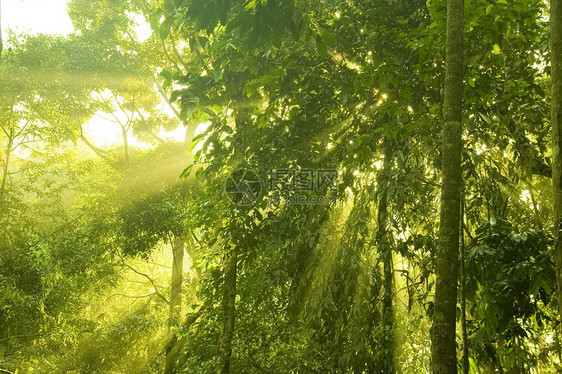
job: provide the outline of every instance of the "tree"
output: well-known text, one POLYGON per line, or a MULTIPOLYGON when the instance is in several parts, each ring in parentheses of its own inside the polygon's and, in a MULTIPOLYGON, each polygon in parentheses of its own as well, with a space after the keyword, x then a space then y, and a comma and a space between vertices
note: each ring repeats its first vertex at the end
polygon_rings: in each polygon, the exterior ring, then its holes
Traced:
MULTIPOLYGON (((0 20, 0 63, 2 60, 3 43, 2 36, 2 24, 0 20)), ((2 11, 1 0, 0 3, 0 19, 1 17, 2 11)))
POLYGON ((551 77, 552 81, 551 112, 551 121, 553 141, 552 148, 553 157, 552 168, 554 195, 554 217, 555 245, 557 272, 559 316, 562 316, 562 210, 562 157, 561 153, 562 149, 562 1, 558 0, 551 0, 551 12, 550 16, 551 28, 551 77))
POLYGON ((433 322, 431 337, 432 341, 432 373, 437 374, 449 374, 457 372, 456 338, 456 312, 458 269, 459 231, 462 175, 461 166, 462 138, 463 66, 463 34, 464 2, 460 0, 447 0, 447 11, 446 65, 443 110, 442 177, 440 219, 439 224, 439 244, 436 256, 436 280, 433 322))
MULTIPOLYGON (((0 240, 0 338, 3 366, 12 371, 70 372, 241 373, 327 372, 332 373, 423 373, 431 371, 429 339, 434 341, 434 372, 455 372, 454 295, 455 241, 450 232, 463 232, 467 239, 461 307, 466 318, 463 340, 473 368, 510 373, 538 369, 556 372, 559 336, 553 334, 557 316, 552 238, 545 234, 553 205, 549 157, 546 89, 551 84, 546 63, 548 44, 545 0, 469 0, 464 15, 464 33, 448 33, 471 41, 460 59, 445 46, 447 12, 444 0, 386 0, 313 2, 298 0, 186 0, 182 1, 72 0, 69 7, 77 32, 67 37, 19 37, 17 48, 5 47, 1 93, 0 160, 3 230, 0 240), (274 200, 270 183, 253 205, 239 206, 224 191, 232 169, 251 169, 265 181, 273 179, 271 171, 284 169, 295 178, 302 171, 338 168, 336 187, 325 192, 303 191, 303 196, 331 198, 329 204, 296 204, 274 200), (150 149, 135 148, 129 143, 101 150, 80 129, 95 114, 116 118, 125 142, 133 134, 153 144, 150 149), (455 223, 455 185, 458 155, 462 154, 465 224, 455 223), (176 127, 185 124, 187 145, 161 140, 157 131, 176 127), (135 22, 143 16, 153 28, 149 38, 138 38, 135 22), (466 85, 450 83, 465 60, 466 85), (182 270, 184 249, 191 256, 193 273, 182 270), (200 135, 193 132, 200 122, 209 124, 200 135), (158 106, 168 106, 174 114, 165 116, 158 106), (186 154, 196 148, 196 166, 186 154), (466 116, 456 113, 462 99, 466 116), (177 178, 184 168, 184 184, 177 178), (445 140, 434 135, 443 129, 445 140), (438 286, 434 293, 436 264, 438 286)), ((450 15, 460 2, 450 1, 450 15)))
POLYGON ((384 164, 379 176, 379 197, 377 217, 377 240, 381 258, 382 256, 384 278, 383 283, 383 290, 382 321, 384 331, 382 348, 383 350, 382 368, 384 372, 390 374, 395 373, 394 357, 395 331, 394 332, 395 319, 393 306, 394 290, 394 273, 392 243, 392 235, 389 231, 388 226, 388 192, 393 160, 393 145, 390 139, 386 138, 383 140, 384 156, 384 164))

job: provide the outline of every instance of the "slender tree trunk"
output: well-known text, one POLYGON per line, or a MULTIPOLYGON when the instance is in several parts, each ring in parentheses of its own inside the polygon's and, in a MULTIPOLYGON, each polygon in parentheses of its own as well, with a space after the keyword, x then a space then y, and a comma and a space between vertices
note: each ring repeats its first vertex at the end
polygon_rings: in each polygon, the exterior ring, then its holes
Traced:
MULTIPOLYGON (((224 258, 224 268, 223 273, 224 277, 223 290, 222 315, 222 324, 221 335, 218 348, 219 363, 217 369, 217 373, 222 374, 226 374, 230 373, 230 364, 232 353, 232 342, 234 334, 235 316, 236 285, 237 279, 238 247, 238 243, 227 243, 227 251, 224 258)), ((245 128, 249 121, 249 112, 244 95, 238 102, 239 107, 236 112, 236 129, 234 149, 234 159, 239 161, 243 160, 245 151, 245 128)))
POLYGON ((1 15, 2 11, 1 10, 1 0, 0 3, 0 63, 2 60, 3 43, 2 32, 1 15))
MULTIPOLYGON (((177 374, 177 360, 185 344, 185 337, 178 338, 178 337, 175 333, 171 338, 166 347, 166 364, 164 374, 177 374)), ((197 321, 201 316, 205 310, 205 306, 202 306, 195 312, 189 315, 186 319, 182 326, 183 329, 187 329, 197 321)))
MULTIPOLYGON (((198 124, 196 123, 190 123, 184 119, 182 123, 186 129, 184 140, 184 144, 188 146, 190 145, 192 141, 196 131, 198 124)), ((174 114, 178 119, 181 119, 181 115, 170 101, 169 97, 163 89, 161 85, 157 83, 157 87, 160 94, 174 114)), ((172 61, 169 55, 168 56, 171 62, 172 61)), ((178 68, 179 70, 179 65, 176 65, 178 68)))
POLYGON ((129 160, 129 148, 128 137, 128 133, 127 129, 123 128, 122 131, 123 140, 124 144, 124 158, 127 163, 129 160))
POLYGON ((555 337, 556 347, 558 359, 561 363, 562 361, 562 344, 560 339, 560 335, 559 330, 561 329, 556 329, 555 332, 555 337))
POLYGON ((456 312, 458 269, 460 203, 462 178, 461 170, 462 134, 463 53, 464 0, 447 0, 446 74, 445 81, 443 114, 444 112, 442 162, 443 175, 442 179, 439 236, 438 252, 435 259, 436 263, 436 281, 433 323, 431 334, 432 346, 432 373, 437 374, 457 374, 456 337, 456 312))
POLYGON ((14 131, 12 127, 8 138, 8 142, 5 151, 5 159, 2 166, 2 180, 0 186, 0 217, 4 211, 4 200, 8 174, 9 170, 9 164, 13 145, 14 141, 14 131))
POLYGON ((391 374, 395 373, 394 360, 394 325, 393 302, 393 265, 390 235, 387 228, 388 224, 387 192, 390 183, 389 179, 392 166, 392 158, 393 154, 392 145, 389 139, 385 137, 384 142, 384 166, 378 182, 380 193, 377 220, 378 225, 377 240, 379 245, 379 249, 383 260, 383 300, 382 321, 384 328, 384 333, 382 349, 382 366, 384 374, 391 374))
POLYGON ((464 190, 462 190, 463 196, 461 199, 461 213, 460 215, 461 223, 459 227, 460 233, 461 256, 460 271, 461 283, 460 281, 461 293, 461 318, 462 340, 463 356, 462 354, 463 364, 463 374, 469 374, 469 360, 468 339, 466 315, 466 283, 465 260, 466 251, 464 236, 464 190))
MULTIPOLYGON (((180 237, 174 239, 172 246, 173 258, 172 269, 171 290, 169 312, 170 321, 176 320, 175 321, 179 322, 181 315, 181 302, 182 298, 181 294, 182 290, 183 272, 183 263, 185 240, 180 237)), ((180 346, 177 342, 177 337, 175 333, 172 338, 175 343, 166 353, 165 374, 171 374, 176 373, 176 367, 177 359, 181 350, 180 346)))
MULTIPOLYGON (((379 306, 379 302, 382 283, 380 276, 381 272, 379 263, 377 263, 371 273, 370 308, 371 313, 370 314, 368 323, 370 333, 381 323, 381 318, 379 306)), ((369 345, 374 358, 368 362, 369 373, 383 373, 382 367, 382 363, 377 354, 381 347, 375 339, 369 339, 369 345)))
POLYGON ((551 27, 551 51, 552 93, 551 116, 553 139, 553 160, 552 162, 553 166, 554 212, 555 243, 558 292, 558 300, 559 316, 562 316, 562 158, 560 153, 562 145, 562 0, 551 0, 551 13, 550 17, 551 27))
POLYGON ((185 240, 181 238, 175 238, 172 246, 173 258, 170 303, 169 315, 170 319, 179 319, 181 313, 181 309, 183 272, 183 264, 185 240))
POLYGON ((232 341, 234 333, 235 315, 236 284, 237 278, 237 271, 238 251, 236 247, 231 247, 225 257, 223 293, 222 312, 223 310, 221 336, 218 349, 220 362, 217 373, 222 374, 230 373, 230 361, 232 353, 232 341))

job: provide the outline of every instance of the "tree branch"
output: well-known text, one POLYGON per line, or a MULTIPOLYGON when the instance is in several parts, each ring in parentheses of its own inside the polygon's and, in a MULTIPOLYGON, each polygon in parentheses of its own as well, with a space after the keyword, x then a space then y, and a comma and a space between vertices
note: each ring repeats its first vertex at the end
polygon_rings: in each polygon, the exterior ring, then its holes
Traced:
POLYGON ((58 233, 64 229, 65 228, 71 225, 83 217, 86 213, 83 213, 78 216, 70 221, 67 222, 58 227, 57 229, 38 239, 30 245, 31 248, 34 247, 42 241, 58 233))
MULTIPOLYGON (((43 333, 41 334, 23 334, 11 336, 0 339, 0 342, 8 341, 9 340, 22 338, 35 337, 40 337, 52 334, 50 333, 43 333)), ((0 373, 2 372, 1 370, 0 373)))
POLYGON ((174 107, 170 101, 168 96, 160 84, 160 83, 157 82, 155 83, 159 92, 166 102, 174 114, 179 120, 180 118, 180 114, 176 108, 174 107))
POLYGON ((107 297, 109 298, 119 296, 136 299, 145 298, 147 297, 158 296, 156 293, 152 293, 144 295, 130 295, 118 293, 117 294, 113 294, 107 297))
POLYGON ((135 269, 131 266, 125 263, 124 259, 120 256, 123 265, 135 273, 144 277, 149 280, 155 291, 155 294, 167 304, 169 305, 170 303, 168 299, 158 291, 158 289, 155 283, 151 277, 150 276, 135 269))
POLYGON ((95 153, 101 158, 108 162, 111 162, 111 158, 107 155, 108 152, 102 149, 95 146, 95 145, 88 141, 86 137, 84 136, 83 131, 82 125, 80 125, 80 139, 95 153))

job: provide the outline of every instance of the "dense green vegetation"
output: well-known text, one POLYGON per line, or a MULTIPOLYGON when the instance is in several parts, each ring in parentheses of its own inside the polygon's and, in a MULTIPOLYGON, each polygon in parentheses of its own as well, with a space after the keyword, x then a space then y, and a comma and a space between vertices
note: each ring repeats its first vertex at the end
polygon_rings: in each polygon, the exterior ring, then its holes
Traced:
POLYGON ((562 373, 562 247, 559 228, 562 217, 562 162, 560 157, 562 118, 562 0, 465 0, 440 0, 68 0, 68 11, 76 31, 66 36, 4 33, 0 77, 0 373, 364 373, 562 373), (104 147, 90 136, 101 118, 112 122, 121 139, 104 147), (151 26, 146 38, 140 31, 139 21, 151 26), (182 131, 182 141, 167 136, 182 131))

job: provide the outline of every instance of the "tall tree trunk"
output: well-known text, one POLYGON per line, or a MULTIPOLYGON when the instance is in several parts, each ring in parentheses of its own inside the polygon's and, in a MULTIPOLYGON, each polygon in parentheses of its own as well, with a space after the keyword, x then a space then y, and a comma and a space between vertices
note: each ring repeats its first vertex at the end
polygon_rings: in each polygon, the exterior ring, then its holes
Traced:
POLYGON ((236 286, 237 276, 237 271, 238 251, 236 247, 232 247, 228 251, 225 257, 224 270, 223 296, 222 309, 222 322, 221 337, 218 348, 219 358, 218 374, 225 374, 230 373, 230 361, 232 353, 232 341, 234 333, 235 313, 236 286))
MULTIPOLYGON (((232 353, 232 340, 234 335, 236 290, 237 274, 238 252, 238 243, 227 243, 227 251, 224 258, 224 267, 223 272, 224 280, 223 284, 222 323, 221 335, 218 348, 219 363, 217 369, 217 374, 226 374, 230 373, 230 364, 232 353)), ((234 156, 235 162, 239 162, 244 159, 245 149, 245 130, 246 126, 249 122, 250 114, 245 96, 243 96, 238 102, 239 107, 236 110, 236 130, 234 148, 234 156)))
POLYGON ((551 13, 550 17, 551 27, 551 51, 552 93, 551 116, 553 139, 552 151, 553 155, 553 165, 554 213, 555 243, 558 292, 558 300, 559 316, 562 316, 562 158, 560 153, 562 145, 562 0, 551 0, 551 13))
POLYGON ((183 272, 183 264, 185 240, 180 237, 174 239, 172 247, 173 257, 170 303, 169 315, 170 319, 179 319, 181 312, 181 302, 182 298, 181 294, 182 290, 183 272))
MULTIPOLYGON (((177 334, 174 334, 169 341, 166 346, 166 364, 164 374, 177 374, 177 359, 182 351, 185 344, 186 340, 185 336, 178 338, 177 334)), ((195 312, 187 316, 186 321, 182 324, 182 328, 185 329, 189 328, 192 325, 200 318, 204 311, 207 305, 203 305, 195 312)))
POLYGON ((460 274, 461 279, 460 284, 461 289, 460 293, 461 303, 461 318, 462 340, 462 346, 463 352, 462 358, 463 366, 462 364, 463 374, 469 374, 469 360, 468 339, 466 313, 466 275, 465 268, 466 252, 464 236, 464 197, 464 188, 462 191, 463 196, 461 198, 461 212, 460 216, 461 222, 459 226, 460 234, 461 255, 460 274))
POLYGON ((384 331, 382 350, 382 369, 385 374, 391 374, 395 373, 394 360, 394 325, 393 302, 393 265, 390 233, 387 228, 388 224, 388 210, 387 206, 389 181, 392 164, 392 160, 393 152, 392 145, 389 139, 385 137, 384 142, 384 164, 382 172, 380 176, 378 185, 380 190, 377 220, 378 227, 377 238, 378 243, 383 262, 383 292, 382 320, 384 331))
POLYGON ((2 32, 1 15, 2 11, 1 10, 1 0, 0 2, 0 62, 2 61, 2 57, 3 43, 2 32))
MULTIPOLYGON (((182 298, 181 294, 182 290, 183 272, 183 264, 185 241, 181 236, 174 239, 172 246, 173 259, 172 268, 171 290, 169 310, 169 315, 170 321, 176 320, 175 321, 179 322, 181 315, 181 302, 182 298)), ((175 342, 172 347, 166 352, 165 374, 172 374, 177 372, 176 367, 177 359, 182 347, 178 342, 175 332, 171 340, 175 342)))
MULTIPOLYGON (((370 303, 370 313, 368 322, 369 332, 371 332, 381 324, 381 318, 379 304, 381 288, 382 288, 380 264, 376 263, 375 267, 371 273, 370 303)), ((374 359, 368 362, 368 373, 383 373, 382 362, 376 354, 376 352, 379 352, 381 347, 375 339, 369 339, 369 345, 371 350, 374 354, 374 359)))
POLYGON ((122 131, 123 140, 124 144, 124 158, 127 163, 129 160, 129 150, 128 133, 127 129, 123 128, 122 131))
POLYGON ((2 167, 2 178, 0 186, 0 216, 2 216, 4 209, 4 201, 8 175, 9 169, 9 164, 13 145, 14 141, 14 130, 15 129, 11 128, 8 138, 8 142, 5 150, 4 161, 2 167))
POLYGON ((460 209, 462 175, 461 171, 462 133, 463 56, 463 44, 464 0, 447 0, 446 74, 444 91, 442 167, 443 171, 442 181, 438 251, 435 259, 436 263, 436 281, 433 323, 431 334, 432 345, 431 349, 432 369, 433 374, 457 374, 456 337, 456 307, 457 295, 460 209))

